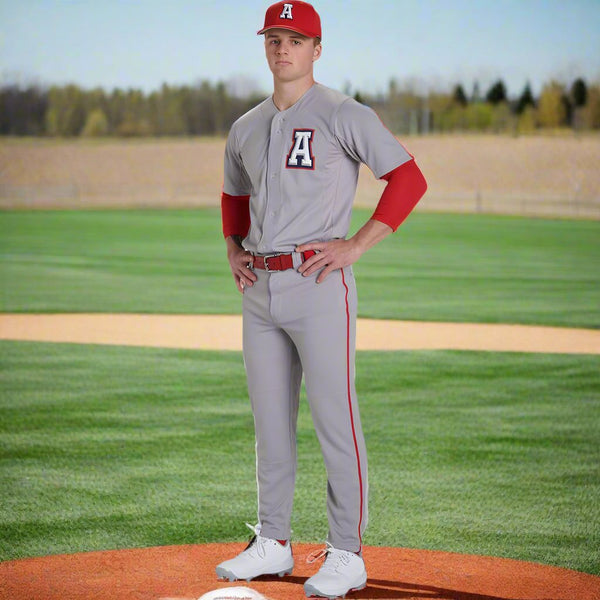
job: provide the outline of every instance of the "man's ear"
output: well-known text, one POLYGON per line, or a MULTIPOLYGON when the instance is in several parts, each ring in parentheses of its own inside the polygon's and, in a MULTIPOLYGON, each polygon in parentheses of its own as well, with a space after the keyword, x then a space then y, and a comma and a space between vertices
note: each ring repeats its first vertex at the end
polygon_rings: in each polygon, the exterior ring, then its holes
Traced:
POLYGON ((316 47, 315 45, 313 56, 313 62, 314 62, 320 58, 322 51, 322 46, 320 42, 316 47))

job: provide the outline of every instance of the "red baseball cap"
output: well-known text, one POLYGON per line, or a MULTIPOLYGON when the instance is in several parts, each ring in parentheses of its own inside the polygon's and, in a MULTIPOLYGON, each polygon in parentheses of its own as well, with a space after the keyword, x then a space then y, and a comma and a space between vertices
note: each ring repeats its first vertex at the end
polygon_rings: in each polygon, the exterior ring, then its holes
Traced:
POLYGON ((270 29, 277 28, 291 30, 311 38, 321 38, 321 24, 319 15, 311 4, 298 0, 292 0, 288 2, 278 2, 270 6, 266 11, 265 18, 264 27, 256 33, 259 35, 263 34, 270 29))

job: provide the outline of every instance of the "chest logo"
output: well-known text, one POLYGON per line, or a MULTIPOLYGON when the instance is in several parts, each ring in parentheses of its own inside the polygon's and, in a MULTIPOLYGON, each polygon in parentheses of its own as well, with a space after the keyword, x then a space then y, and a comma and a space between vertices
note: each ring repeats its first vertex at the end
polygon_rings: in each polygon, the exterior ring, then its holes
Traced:
POLYGON ((282 13, 281 13, 279 18, 282 19, 289 19, 293 20, 292 11, 293 5, 290 3, 284 3, 282 13))
POLYGON ((314 130, 310 129, 294 129, 292 139, 292 145, 288 154, 286 164, 287 168, 292 168, 313 170, 315 161, 313 153, 312 145, 314 134, 314 130))

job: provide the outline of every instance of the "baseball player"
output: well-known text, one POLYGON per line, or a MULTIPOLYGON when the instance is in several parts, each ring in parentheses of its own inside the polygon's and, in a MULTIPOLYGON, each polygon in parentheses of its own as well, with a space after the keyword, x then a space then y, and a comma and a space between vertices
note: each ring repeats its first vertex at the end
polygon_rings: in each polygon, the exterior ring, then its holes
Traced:
POLYGON ((225 153, 225 171, 222 198, 222 218, 229 262, 238 290, 243 293, 243 351, 255 427, 258 500, 258 520, 251 543, 242 553, 215 568, 219 578, 250 580, 264 574, 290 575, 294 564, 290 543, 290 526, 296 467, 296 425, 301 381, 304 376, 308 401, 327 471, 327 510, 329 530, 322 568, 304 584, 306 595, 334 598, 366 586, 367 575, 360 548, 368 516, 367 459, 354 383, 355 327, 358 302, 352 266, 365 251, 397 229, 426 191, 426 182, 412 157, 386 128, 371 109, 314 81, 313 66, 322 54, 320 17, 312 5, 296 0, 270 5, 259 33, 264 36, 266 58, 274 80, 274 94, 236 121, 229 132, 225 153), (388 182, 373 215, 355 235, 347 239, 360 163, 388 182))

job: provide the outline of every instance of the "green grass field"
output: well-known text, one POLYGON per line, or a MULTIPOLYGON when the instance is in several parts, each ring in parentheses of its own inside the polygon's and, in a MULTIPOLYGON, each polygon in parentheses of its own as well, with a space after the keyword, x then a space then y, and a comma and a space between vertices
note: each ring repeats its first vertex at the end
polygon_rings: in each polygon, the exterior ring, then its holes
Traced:
MULTIPOLYGON (((0 551, 2 558, 113 548, 222 541, 246 538, 245 520, 255 520, 254 441, 252 419, 246 395, 240 354, 92 346, 3 342, 0 347, 3 362, 1 507, 0 551)), ((364 543, 436 549, 528 559, 600 574, 600 450, 598 425, 600 418, 600 358, 589 356, 559 356, 466 352, 361 353, 358 364, 357 381, 370 461, 371 523, 364 543)), ((325 473, 305 400, 299 418, 299 469, 293 528, 298 541, 322 541, 325 537, 325 473)))
MULTIPOLYGON (((244 521, 255 519, 254 440, 241 354, 0 341, 1 378, 0 419, 0 559, 77 551, 245 539, 244 521)), ((358 354, 357 383, 370 460, 371 520, 365 543, 506 556, 568 567, 600 575, 600 357, 469 352, 391 352, 358 354)), ((396 234, 364 256, 356 268, 362 316, 548 324, 597 327, 599 279, 598 222, 552 221, 501 217, 416 214, 396 234)), ((2 311, 239 312, 239 298, 228 273, 217 211, 2 212, 2 311)), ((299 417, 299 472, 293 526, 296 540, 319 542, 326 536, 325 473, 305 401, 299 417)), ((357 212, 355 228, 369 213, 357 212)))
MULTIPOLYGON (((476 215, 415 214, 393 235, 364 255, 356 266, 361 316, 416 320, 523 323, 589 327, 600 327, 600 222, 533 219, 476 215)), ((0 213, 2 240, 1 245, 2 311, 81 312, 240 313, 240 296, 231 292, 233 285, 226 260, 218 211, 208 209, 192 211, 99 211, 13 212, 0 213)), ((368 211, 356 211, 353 226, 355 230, 370 216, 368 211)))

